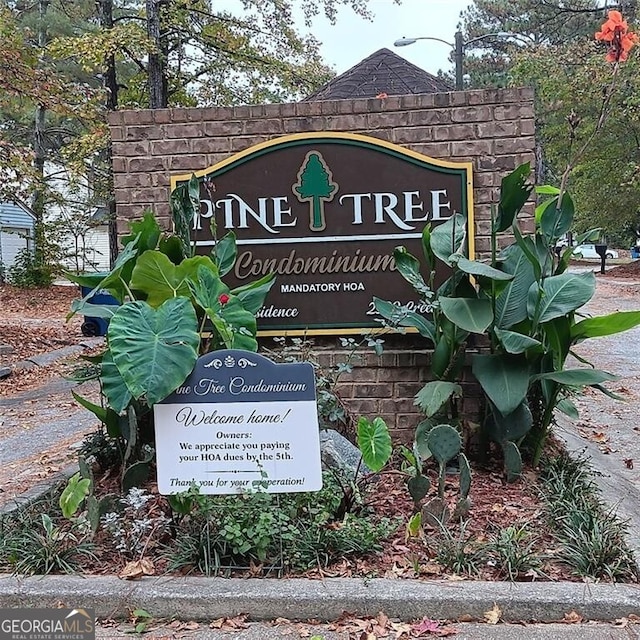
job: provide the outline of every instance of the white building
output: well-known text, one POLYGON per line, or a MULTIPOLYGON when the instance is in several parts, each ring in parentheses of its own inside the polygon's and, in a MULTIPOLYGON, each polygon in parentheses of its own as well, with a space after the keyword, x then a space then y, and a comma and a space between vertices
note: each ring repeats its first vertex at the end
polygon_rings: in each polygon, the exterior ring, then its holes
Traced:
POLYGON ((25 249, 33 250, 34 227, 35 217, 32 211, 24 204, 20 202, 0 202, 0 263, 5 271, 13 265, 20 250, 25 249))

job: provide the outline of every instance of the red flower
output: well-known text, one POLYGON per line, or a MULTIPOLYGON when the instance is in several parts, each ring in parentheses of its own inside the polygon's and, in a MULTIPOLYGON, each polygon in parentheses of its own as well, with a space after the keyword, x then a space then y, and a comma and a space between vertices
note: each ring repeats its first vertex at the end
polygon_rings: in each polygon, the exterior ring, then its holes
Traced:
POLYGON ((222 306, 223 305, 227 304, 230 299, 230 296, 227 294, 221 294, 219 297, 219 302, 222 306))
POLYGON ((627 22, 623 19, 622 14, 618 11, 612 10, 608 12, 608 18, 602 26, 601 30, 595 33, 595 37, 597 40, 609 43, 609 49, 606 56, 606 60, 610 62, 617 62, 626 60, 631 49, 634 45, 638 43, 638 36, 634 33, 629 31, 627 22))

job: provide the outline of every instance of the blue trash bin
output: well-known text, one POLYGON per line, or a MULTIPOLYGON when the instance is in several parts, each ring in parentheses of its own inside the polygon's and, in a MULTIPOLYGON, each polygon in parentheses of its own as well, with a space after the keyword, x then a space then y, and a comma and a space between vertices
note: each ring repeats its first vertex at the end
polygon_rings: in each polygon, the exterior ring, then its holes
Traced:
MULTIPOLYGON (((106 335, 109 322, 109 320, 105 318, 90 316, 85 315, 83 324, 81 326, 81 331, 84 336, 89 337, 106 335)), ((100 290, 88 299, 89 304, 117 306, 121 303, 115 298, 105 290, 100 290)), ((94 288, 81 285, 81 294, 84 299, 94 288)))
POLYGON ((640 247, 636 246, 634 246, 630 248, 630 256, 632 259, 636 259, 640 258, 640 247))

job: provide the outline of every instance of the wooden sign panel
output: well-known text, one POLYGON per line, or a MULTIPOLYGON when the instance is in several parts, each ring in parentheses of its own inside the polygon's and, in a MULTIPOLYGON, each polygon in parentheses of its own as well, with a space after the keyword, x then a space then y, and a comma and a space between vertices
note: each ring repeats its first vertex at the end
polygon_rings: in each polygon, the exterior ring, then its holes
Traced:
MULTIPOLYGON (((374 296, 410 305, 419 303, 413 290, 396 271, 392 254, 395 247, 402 245, 417 256, 422 255, 421 233, 426 224, 440 225, 457 212, 466 216, 468 229, 473 229, 471 164, 436 160, 378 139, 347 133, 328 132, 285 136, 251 148, 197 174, 200 181, 200 210, 193 220, 192 237, 200 253, 208 253, 215 243, 210 224, 214 219, 218 238, 233 229, 238 239, 238 260, 226 280, 232 288, 274 272, 277 280, 257 318, 260 335, 358 333, 368 328, 380 327, 372 300, 374 296)), ((190 179, 191 174, 172 177, 172 188, 190 179)), ((473 256, 473 234, 469 234, 469 253, 473 256)), ((437 280, 443 281, 447 274, 443 269, 437 280)))

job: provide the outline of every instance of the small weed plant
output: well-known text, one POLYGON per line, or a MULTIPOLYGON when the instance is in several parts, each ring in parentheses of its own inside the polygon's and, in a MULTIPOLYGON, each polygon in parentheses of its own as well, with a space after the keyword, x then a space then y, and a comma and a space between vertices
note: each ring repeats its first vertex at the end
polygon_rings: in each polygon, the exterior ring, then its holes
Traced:
POLYGON ((155 546, 164 537, 168 534, 170 519, 163 514, 152 513, 149 509, 149 503, 154 497, 145 490, 133 487, 129 490, 125 497, 120 500, 121 511, 110 511, 102 517, 103 530, 113 539, 116 551, 126 558, 141 558, 150 546, 155 546))
POLYGON ((460 526, 457 532, 444 523, 440 525, 438 533, 433 537, 427 539, 427 545, 435 549, 435 558, 437 562, 448 570, 458 575, 476 576, 485 562, 483 545, 477 542, 472 534, 467 531, 469 521, 460 521, 460 526))
POLYGON ((322 491, 311 494, 307 493, 275 495, 260 492, 234 497, 201 495, 194 486, 187 492, 170 498, 176 517, 174 525, 175 539, 163 547, 170 571, 195 572, 212 575, 236 568, 259 566, 280 570, 305 570, 316 566, 325 567, 337 559, 355 554, 362 555, 379 551, 383 540, 396 530, 399 523, 384 519, 376 522, 364 508, 360 513, 349 513, 342 521, 335 518, 341 502, 341 492, 333 476, 325 471, 322 491))
POLYGON ((526 523, 511 525, 504 529, 500 529, 492 536, 486 547, 489 562, 497 569, 499 576, 514 581, 526 575, 531 577, 536 576, 542 563, 542 559, 536 547, 537 537, 531 530, 530 526, 526 523))
POLYGON ((94 559, 94 546, 89 538, 90 531, 85 521, 80 520, 64 527, 47 514, 55 511, 53 504, 47 500, 41 500, 25 508, 17 510, 10 515, 3 518, 0 524, 0 570, 8 570, 21 575, 60 573, 74 573, 80 570, 83 560, 94 559))

